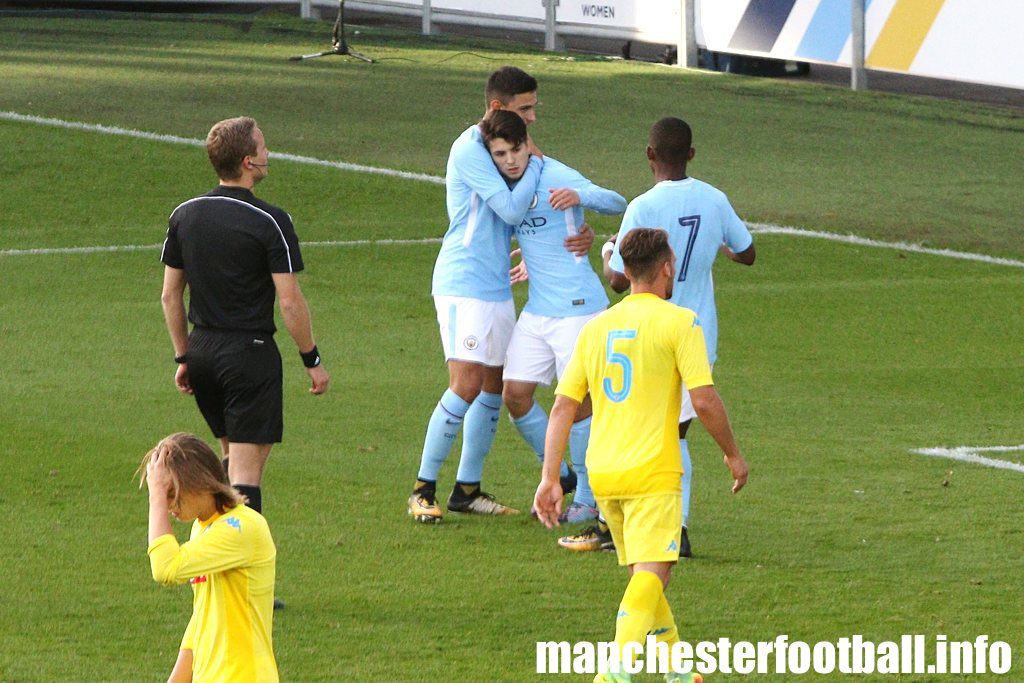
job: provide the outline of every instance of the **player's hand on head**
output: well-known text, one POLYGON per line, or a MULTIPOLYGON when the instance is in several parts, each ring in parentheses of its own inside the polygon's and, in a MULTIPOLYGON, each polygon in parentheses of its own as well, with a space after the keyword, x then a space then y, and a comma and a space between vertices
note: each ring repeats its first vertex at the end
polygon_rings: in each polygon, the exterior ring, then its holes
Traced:
MULTIPOLYGON (((527 267, 525 261, 521 261, 511 268, 509 272, 511 284, 515 285, 519 283, 528 281, 529 277, 527 267)), ((518 248, 510 252, 510 259, 521 258, 521 249, 518 248)))
POLYGON ((746 484, 748 477, 748 466, 742 455, 737 455, 733 457, 724 456, 725 465, 730 469, 734 482, 732 489, 734 494, 740 491, 746 484))
POLYGON ((321 365, 311 368, 307 368, 307 372, 310 377, 311 381, 310 393, 316 395, 320 395, 326 392, 330 379, 328 372, 321 365))
POLYGON ((194 393, 189 380, 187 364, 179 364, 175 374, 175 385, 180 392, 190 395, 194 393))
POLYGON ((549 202, 552 208, 556 210, 566 210, 580 205, 580 198, 578 192, 569 188, 549 189, 549 202))
POLYGON ((169 470, 166 464, 166 458, 168 457, 169 447, 161 443, 155 449, 146 465, 146 481, 150 494, 165 495, 170 492, 172 485, 172 481, 169 470))
POLYGON ((595 235, 593 230, 588 224, 584 223, 581 226, 577 234, 566 238, 564 244, 566 250, 577 256, 586 256, 595 239, 595 235))

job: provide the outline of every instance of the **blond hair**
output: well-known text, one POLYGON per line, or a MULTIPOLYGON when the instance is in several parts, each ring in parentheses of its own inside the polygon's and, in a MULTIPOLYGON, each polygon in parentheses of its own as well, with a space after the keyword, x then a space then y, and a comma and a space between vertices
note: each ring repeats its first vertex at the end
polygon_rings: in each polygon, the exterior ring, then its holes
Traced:
POLYGON ((170 473, 171 485, 169 492, 171 505, 178 504, 183 490, 192 493, 209 493, 213 495, 217 511, 222 513, 245 502, 245 498, 232 487, 220 459, 205 442, 193 434, 181 432, 167 436, 145 455, 137 472, 140 477, 140 488, 146 484, 146 468, 159 452, 164 451, 163 462, 170 473))
POLYGON ((257 125, 252 117, 237 117, 217 122, 210 130, 206 139, 206 148, 209 159, 219 178, 226 180, 237 180, 241 175, 241 164, 246 156, 254 156, 258 148, 253 133, 257 125))

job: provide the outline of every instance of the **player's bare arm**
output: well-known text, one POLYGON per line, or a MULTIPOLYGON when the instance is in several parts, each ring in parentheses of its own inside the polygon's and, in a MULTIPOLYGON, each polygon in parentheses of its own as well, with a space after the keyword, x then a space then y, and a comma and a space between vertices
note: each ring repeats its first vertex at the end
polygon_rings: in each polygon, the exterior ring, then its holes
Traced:
POLYGON ((178 658, 167 683, 191 683, 192 679, 193 653, 191 649, 183 649, 179 651, 178 658))
POLYGON ((556 398, 550 414, 545 441, 545 453, 541 481, 536 491, 534 504, 538 518, 546 527, 551 528, 559 525, 558 518, 562 511, 563 492, 560 483, 560 468, 564 455, 573 421, 580 403, 560 393, 556 398))
POLYGON ((720 250, 722 254, 732 261, 749 266, 754 264, 756 257, 755 245, 752 242, 749 247, 741 252, 734 252, 723 244, 720 250))
POLYGON ((732 490, 736 494, 746 484, 748 475, 748 466, 737 446, 724 405, 714 386, 705 386, 690 390, 690 397, 695 410, 705 428, 722 450, 726 466, 730 469, 734 482, 732 490))
POLYGON ((621 293, 625 291, 630 287, 630 283, 625 274, 618 272, 611 268, 610 261, 618 235, 613 235, 605 244, 602 249, 603 273, 611 288, 617 293, 621 293))
MULTIPOLYGON (((173 344, 175 358, 183 358, 186 354, 188 339, 187 316, 184 304, 184 292, 186 284, 185 270, 165 266, 164 278, 161 296, 161 302, 166 324, 173 344)), ((188 394, 193 393, 189 382, 187 365, 187 361, 178 365, 175 375, 175 384, 179 391, 188 394)))
MULTIPOLYGON (((285 325, 298 347, 301 354, 308 354, 314 351, 316 347, 313 335, 309 310, 295 273, 274 273, 272 276, 278 296, 280 308, 285 325)), ((315 366, 305 368, 311 380, 310 392, 316 395, 322 394, 328 389, 329 377, 327 372, 318 361, 315 366)))

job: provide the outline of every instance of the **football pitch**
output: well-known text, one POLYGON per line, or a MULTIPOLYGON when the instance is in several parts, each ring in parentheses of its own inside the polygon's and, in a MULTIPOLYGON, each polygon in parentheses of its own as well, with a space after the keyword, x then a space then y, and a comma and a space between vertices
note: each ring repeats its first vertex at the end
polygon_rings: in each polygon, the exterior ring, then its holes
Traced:
MULTIPOLYGON (((308 395, 306 377, 287 332, 277 335, 285 361, 285 441, 274 449, 264 482, 265 511, 278 546, 278 594, 288 605, 275 615, 274 642, 283 681, 534 681, 537 641, 609 641, 626 576, 608 553, 565 553, 534 519, 447 516, 438 526, 415 525, 405 514, 428 416, 447 381, 429 289, 431 269, 446 222, 442 176, 450 142, 481 114, 483 81, 496 66, 514 63, 538 77, 542 107, 532 132, 542 150, 631 199, 652 184, 643 154, 649 124, 664 115, 679 115, 694 125, 697 154, 690 173, 722 188, 746 221, 823 233, 760 231, 752 269, 721 260, 714 271, 721 327, 716 382, 751 470, 749 486, 736 497, 716 446, 700 428, 691 429, 695 484, 690 531, 696 557, 678 567, 667 593, 684 640, 835 641, 856 634, 880 643, 910 633, 972 641, 981 633, 1015 648, 1009 676, 928 674, 855 678, 915 682, 1024 680, 1020 577, 1024 566, 1024 390, 1024 267, 1021 112, 778 81, 728 77, 597 58, 553 56, 512 44, 361 28, 352 47, 382 60, 374 65, 334 58, 294 65, 285 57, 322 48, 330 26, 279 16, 55 15, 0 17, 0 510, 8 521, 1 556, 0 681, 156 681, 168 675, 190 612, 190 591, 154 585, 146 555, 146 497, 131 477, 146 450, 173 430, 211 437, 193 402, 174 390, 172 352, 161 314, 159 247, 171 209, 215 184, 199 140, 215 120, 248 113, 258 120, 277 156, 257 195, 290 211, 304 246, 302 283, 332 386, 322 398, 308 395), (996 460, 983 464, 916 453, 922 448, 996 460), (428 179, 353 170, 344 163, 408 172, 428 179), (138 137, 131 130, 174 136, 181 140, 138 137)), ((528 510, 539 475, 536 461, 503 417, 483 484, 503 502, 528 510)), ((847 681, 843 675, 767 676, 714 674, 714 680, 847 681)), ((588 215, 600 236, 616 231, 617 219, 588 215)), ((438 481, 445 493, 454 479, 457 448, 438 481)))

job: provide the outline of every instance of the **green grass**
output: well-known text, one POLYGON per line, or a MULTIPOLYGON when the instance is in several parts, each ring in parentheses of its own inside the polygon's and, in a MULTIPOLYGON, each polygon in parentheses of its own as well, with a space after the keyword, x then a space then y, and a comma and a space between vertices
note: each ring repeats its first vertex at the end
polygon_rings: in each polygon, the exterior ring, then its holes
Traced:
MULTIPOLYGON (((735 498, 711 439, 696 429, 693 539, 698 558, 681 566, 668 593, 686 639, 771 640, 780 632, 810 642, 860 634, 879 641, 911 632, 971 639, 981 632, 1012 643, 1020 670, 1019 585, 1024 482, 1019 474, 912 455, 913 447, 1020 444, 1024 283, 1019 269, 783 236, 758 236, 758 265, 746 270, 725 262, 716 270, 721 336, 716 380, 752 469, 750 487, 735 498)), ((0 109, 201 138, 213 120, 245 111, 258 117, 274 150, 441 175, 449 143, 480 111, 480 84, 493 66, 510 61, 538 73, 545 105, 535 134, 543 148, 631 198, 651 182, 641 154, 648 124, 663 113, 682 112, 695 124, 699 149, 693 172, 727 190, 743 217, 1020 257, 1019 115, 976 106, 844 91, 803 84, 692 74, 641 64, 560 60, 478 40, 430 40, 379 28, 362 32, 358 48, 392 60, 369 67, 339 59, 296 65, 282 59, 322 43, 327 27, 277 17, 197 19, 134 17, 129 20, 1 19, 0 109), (69 62, 58 67, 50 50, 58 34, 69 62)), ((312 398, 290 339, 278 335, 286 362, 286 441, 275 449, 266 477, 266 511, 279 548, 279 594, 289 606, 275 617, 275 645, 283 678, 295 681, 532 680, 536 640, 609 640, 625 576, 608 555, 569 555, 532 519, 485 520, 449 517, 436 528, 413 525, 403 512, 429 412, 446 382, 428 286, 436 244, 306 247, 303 283, 333 385, 327 396, 312 398)), ((171 430, 209 434, 191 400, 177 395, 158 299, 161 269, 156 248, 145 252, 0 257, 0 432, 3 436, 0 510, 9 521, 0 566, 5 582, 0 681, 160 680, 171 666, 189 610, 187 589, 161 589, 150 581, 145 550, 146 502, 130 478, 145 449, 171 430)), ((201 149, 0 120, 0 248, 160 243, 170 209, 212 184, 201 149)), ((289 209, 304 241, 432 237, 445 230, 443 187, 277 161, 258 194, 289 209)), ((486 473, 488 489, 527 509, 538 471, 514 431, 503 421, 486 473)), ((995 676, 905 676, 898 681, 989 681, 995 676)), ((454 457, 442 473, 442 486, 454 478, 454 457)))

